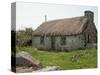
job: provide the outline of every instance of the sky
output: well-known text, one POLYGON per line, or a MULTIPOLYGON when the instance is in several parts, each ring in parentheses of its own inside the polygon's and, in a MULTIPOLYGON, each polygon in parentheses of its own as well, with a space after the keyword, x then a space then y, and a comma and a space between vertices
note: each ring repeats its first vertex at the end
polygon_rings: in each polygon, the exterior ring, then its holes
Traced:
POLYGON ((98 13, 97 15, 98 10, 96 6, 87 6, 73 5, 53 4, 39 3, 23 2, 17 2, 16 5, 16 30, 22 30, 26 28, 32 28, 34 30, 41 24, 45 21, 45 14, 47 17, 47 21, 52 20, 59 19, 68 18, 80 16, 84 16, 84 12, 85 10, 89 10, 94 12, 94 22, 96 26, 97 29, 98 23, 97 21, 98 17, 98 13))

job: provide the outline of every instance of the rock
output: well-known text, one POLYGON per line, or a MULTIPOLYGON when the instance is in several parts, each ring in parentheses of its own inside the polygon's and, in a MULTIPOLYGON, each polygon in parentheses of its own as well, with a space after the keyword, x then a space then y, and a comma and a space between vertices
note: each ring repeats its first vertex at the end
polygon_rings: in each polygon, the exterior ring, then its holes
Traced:
POLYGON ((95 43, 88 43, 86 46, 86 48, 97 48, 97 44, 95 43))
POLYGON ((16 73, 21 73, 28 72, 32 72, 33 71, 33 67, 17 67, 16 69, 16 73))
MULTIPOLYGON (((37 69, 37 72, 41 72, 42 70, 42 72, 49 71, 54 71, 61 70, 59 66, 51 66, 49 67, 48 65, 48 67, 38 70, 37 69)), ((36 72, 36 71, 32 71, 35 72, 36 72)))
POLYGON ((29 53, 23 51, 16 54, 16 66, 19 67, 17 66, 22 67, 33 67, 34 70, 37 70, 42 68, 42 64, 40 63, 41 62, 32 57, 29 53))

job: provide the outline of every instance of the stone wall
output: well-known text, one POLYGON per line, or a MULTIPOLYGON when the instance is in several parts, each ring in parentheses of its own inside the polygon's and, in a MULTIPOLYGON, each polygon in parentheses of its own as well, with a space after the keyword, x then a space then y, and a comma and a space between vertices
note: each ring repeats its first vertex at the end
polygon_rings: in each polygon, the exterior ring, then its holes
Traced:
POLYGON ((86 44, 91 43, 97 43, 97 33, 96 28, 94 24, 94 23, 91 22, 90 24, 88 21, 87 26, 87 27, 84 32, 84 36, 86 37, 86 44), (88 41, 89 39, 89 43, 88 41))
POLYGON ((32 43, 33 47, 40 49, 50 49, 51 47, 50 37, 46 37, 45 35, 44 40, 45 38, 44 44, 40 44, 40 37, 38 36, 34 36, 36 37, 33 37, 32 43))
POLYGON ((88 20, 88 21, 85 26, 85 29, 84 34, 86 38, 86 44, 91 43, 97 43, 97 31, 96 27, 94 23, 94 13, 90 11, 85 11, 85 16, 88 20), (89 39, 89 43, 88 41, 89 39))
POLYGON ((73 49, 82 48, 84 47, 84 37, 82 35, 79 35, 75 36, 66 36, 66 44, 65 45, 61 45, 60 40, 61 42, 61 37, 56 37, 56 44, 55 45, 57 50, 69 50, 73 49))
MULTIPOLYGON (((55 49, 58 50, 63 50, 61 51, 66 50, 75 49, 79 48, 83 48, 85 43, 84 44, 84 39, 83 35, 78 35, 76 36, 66 36, 66 44, 65 45, 61 45, 61 36, 55 36, 55 49)), ((33 37, 33 47, 40 49, 51 49, 51 37, 46 37, 45 35, 44 40, 45 38, 44 44, 40 44, 40 38, 38 35, 37 37, 33 37)))

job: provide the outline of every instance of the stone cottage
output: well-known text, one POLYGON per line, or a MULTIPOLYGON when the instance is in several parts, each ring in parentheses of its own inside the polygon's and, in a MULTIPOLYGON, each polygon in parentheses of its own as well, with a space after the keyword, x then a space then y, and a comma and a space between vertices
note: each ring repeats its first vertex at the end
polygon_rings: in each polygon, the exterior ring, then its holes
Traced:
POLYGON ((74 49, 87 47, 89 45, 93 45, 91 44, 97 43, 97 32, 94 22, 94 13, 91 11, 85 11, 84 14, 84 16, 75 17, 69 18, 60 19, 49 21, 47 21, 43 23, 34 31, 33 36, 33 47, 40 49, 56 50, 61 50, 61 51, 65 50, 69 50, 74 49))

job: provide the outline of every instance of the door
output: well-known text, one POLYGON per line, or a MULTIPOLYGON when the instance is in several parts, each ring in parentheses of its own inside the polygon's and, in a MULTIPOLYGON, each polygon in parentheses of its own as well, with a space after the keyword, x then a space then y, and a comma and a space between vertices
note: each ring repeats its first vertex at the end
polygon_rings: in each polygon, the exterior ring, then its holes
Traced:
POLYGON ((51 49, 55 49, 55 37, 53 35, 51 38, 51 49))

